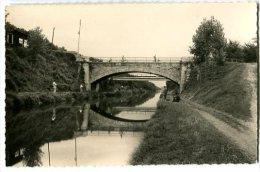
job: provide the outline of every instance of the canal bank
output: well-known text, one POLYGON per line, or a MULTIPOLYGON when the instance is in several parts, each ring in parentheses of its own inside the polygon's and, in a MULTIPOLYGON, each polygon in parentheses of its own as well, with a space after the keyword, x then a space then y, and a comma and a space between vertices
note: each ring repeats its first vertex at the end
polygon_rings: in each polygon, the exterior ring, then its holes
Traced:
POLYGON ((169 164, 209 164, 232 163, 254 163, 256 159, 251 159, 246 153, 233 143, 229 141, 229 139, 215 128, 196 111, 192 108, 183 102, 169 102, 161 100, 158 104, 157 110, 155 114, 148 123, 143 140, 141 144, 131 159, 131 165, 169 164))
POLYGON ((88 99, 93 98, 98 97, 97 93, 93 92, 94 93, 88 92, 81 93, 79 92, 58 92, 54 94, 55 93, 49 92, 30 92, 12 93, 8 92, 10 93, 6 93, 6 108, 9 109, 18 109, 16 110, 23 109, 30 109, 30 108, 43 106, 50 105, 55 105, 63 103, 72 103, 76 101, 90 100, 88 99))
POLYGON ((143 103, 139 101, 142 96, 143 101, 154 96, 156 92, 155 90, 150 90, 136 89, 132 90, 128 90, 112 92, 101 92, 99 93, 94 91, 84 92, 58 92, 54 93, 50 92, 25 92, 17 93, 7 92, 6 95, 6 109, 10 109, 15 110, 35 108, 43 106, 63 104, 69 104, 77 102, 94 100, 99 98, 112 97, 119 99, 119 100, 124 102, 127 104, 133 105, 143 103))

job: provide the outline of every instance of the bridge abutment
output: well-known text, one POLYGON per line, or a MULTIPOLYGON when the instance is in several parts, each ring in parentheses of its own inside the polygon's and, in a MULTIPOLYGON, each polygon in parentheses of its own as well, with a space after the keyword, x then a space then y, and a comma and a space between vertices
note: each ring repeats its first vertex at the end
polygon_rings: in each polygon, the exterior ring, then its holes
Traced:
POLYGON ((89 63, 83 63, 84 77, 84 81, 86 89, 86 91, 90 91, 91 89, 90 74, 90 72, 89 63))
POLYGON ((181 75, 180 82, 180 93, 182 93, 185 82, 186 73, 187 67, 181 62, 180 66, 181 70, 180 73, 181 71, 180 77, 181 75))

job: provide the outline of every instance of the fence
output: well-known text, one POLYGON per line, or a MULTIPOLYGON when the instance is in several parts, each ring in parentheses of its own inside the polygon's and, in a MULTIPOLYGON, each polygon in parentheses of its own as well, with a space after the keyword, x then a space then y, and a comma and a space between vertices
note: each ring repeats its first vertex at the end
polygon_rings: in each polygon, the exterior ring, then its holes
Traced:
POLYGON ((239 59, 231 58, 226 58, 225 61, 229 62, 233 62, 242 63, 245 61, 243 59, 239 59))
POLYGON ((183 60, 183 57, 90 57, 88 58, 93 59, 92 62, 96 62, 105 63, 109 62, 110 63, 119 63, 117 62, 124 63, 180 63, 180 61, 185 62, 189 60, 183 60))
POLYGON ((195 67, 191 67, 189 70, 188 74, 186 75, 186 79, 185 83, 186 83, 184 87, 189 89, 190 88, 200 89, 198 88, 204 83, 202 82, 212 81, 220 78, 223 77, 224 73, 223 66, 220 66, 218 65, 214 62, 210 62, 206 63, 206 62, 195 67))

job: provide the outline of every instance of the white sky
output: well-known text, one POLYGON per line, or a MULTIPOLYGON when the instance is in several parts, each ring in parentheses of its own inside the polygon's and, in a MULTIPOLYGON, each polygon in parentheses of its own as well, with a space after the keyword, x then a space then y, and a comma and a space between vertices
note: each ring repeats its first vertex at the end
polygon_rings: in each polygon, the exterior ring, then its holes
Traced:
POLYGON ((254 37, 256 37, 256 4, 252 3, 203 3, 197 4, 189 3, 183 4, 179 3, 171 4, 163 3, 165 4, 112 4, 58 5, 13 5, 6 8, 9 13, 8 21, 17 26, 28 30, 40 26, 43 30, 43 32, 51 41, 52 29, 55 25, 55 31, 54 44, 65 47, 68 51, 77 51, 77 45, 79 20, 82 19, 80 46, 80 53, 84 55, 98 57, 103 56, 130 57, 151 57, 155 55, 158 57, 173 57, 190 56, 188 49, 192 44, 192 37, 203 19, 213 16, 222 23, 224 30, 227 39, 237 40, 243 44, 250 41, 254 37))

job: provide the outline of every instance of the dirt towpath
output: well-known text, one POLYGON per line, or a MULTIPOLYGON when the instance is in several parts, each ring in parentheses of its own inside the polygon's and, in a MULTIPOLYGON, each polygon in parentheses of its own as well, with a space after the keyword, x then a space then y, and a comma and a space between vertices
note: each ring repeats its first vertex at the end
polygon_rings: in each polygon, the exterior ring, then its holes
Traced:
POLYGON ((221 132, 241 149, 253 160, 256 160, 257 154, 257 147, 256 132, 255 134, 252 130, 248 130, 242 131, 237 129, 231 126, 225 122, 217 118, 205 111, 204 111, 197 109, 196 109, 201 115, 204 118, 216 128, 221 132))
POLYGON ((246 67, 243 73, 243 77, 245 82, 249 84, 251 89, 251 95, 252 95, 250 104, 251 120, 247 121, 239 120, 235 118, 231 118, 228 114, 224 113, 220 116, 225 116, 233 121, 233 124, 236 123, 240 125, 237 127, 232 126, 229 121, 225 121, 220 118, 216 118, 221 114, 213 114, 215 112, 209 108, 202 105, 197 104, 186 99, 183 100, 196 110, 204 118, 222 133, 242 150, 243 150, 249 158, 256 161, 257 155, 257 83, 257 79, 256 64, 246 64, 246 67))

